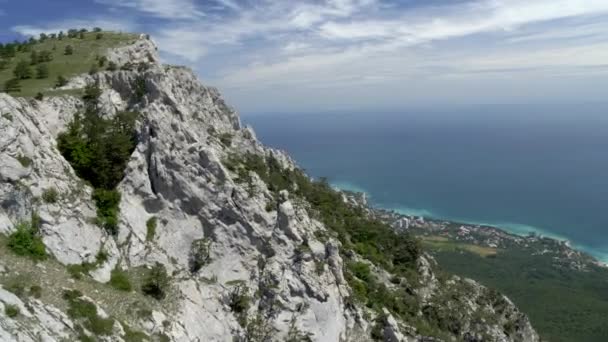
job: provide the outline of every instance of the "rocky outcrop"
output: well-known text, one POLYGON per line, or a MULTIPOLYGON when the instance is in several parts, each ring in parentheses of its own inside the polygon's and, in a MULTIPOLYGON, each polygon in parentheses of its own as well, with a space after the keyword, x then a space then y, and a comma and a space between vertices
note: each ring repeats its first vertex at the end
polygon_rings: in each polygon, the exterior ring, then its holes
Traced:
MULTIPOLYGON (((40 217, 43 240, 51 256, 63 265, 93 263, 101 250, 107 255, 89 274, 99 283, 109 282, 113 269, 137 270, 161 263, 171 276, 171 290, 167 300, 156 302, 146 320, 133 319, 132 323, 149 336, 161 334, 172 341, 253 341, 255 332, 264 331, 267 340, 368 341, 374 313, 353 304, 350 289, 344 275, 339 241, 302 205, 285 190, 278 197, 255 172, 248 171, 249 182, 236 181, 242 176, 227 167, 226 162, 233 154, 271 156, 285 169, 297 168, 290 157, 282 152, 268 148, 258 142, 252 129, 241 125, 238 115, 223 100, 217 90, 201 84, 188 68, 160 65, 154 43, 143 37, 131 45, 110 51, 107 58, 121 65, 127 63, 140 64, 141 68, 79 76, 71 80, 67 87, 77 88, 91 82, 97 82, 102 89, 101 106, 107 117, 125 109, 142 113, 137 125, 138 142, 118 189, 121 193, 119 234, 111 236, 95 224, 95 205, 91 199, 92 188, 77 177, 69 164, 57 150, 56 137, 83 105, 80 99, 71 96, 53 97, 40 101, 14 98, 0 93, 0 232, 8 235, 35 210, 40 217), (194 268, 192 261, 197 249, 205 248, 204 266, 194 268), (245 297, 250 304, 239 313, 232 304, 236 297, 245 297), (56 201, 47 202, 41 198, 51 188, 59 194, 56 201), (148 224, 152 218, 157 223, 151 235, 148 224), (134 88, 144 85, 145 94, 138 93, 134 88)), ((21 306, 28 315, 15 320, 0 313, 0 339, 4 341, 56 341, 74 338, 78 333, 72 320, 57 307, 38 300, 29 300, 30 309, 19 299, 2 290, 0 301, 21 306)), ((422 339, 413 328, 389 315, 383 330, 386 341, 422 339)), ((518 335, 507 335, 498 329, 489 328, 497 340, 537 341, 537 337, 524 316, 518 316, 518 335)), ((419 298, 430 303, 440 291, 429 262, 423 259, 421 281, 426 284, 419 298)), ((105 340, 121 340, 127 328, 117 325, 113 336, 105 340)), ((118 303, 107 298, 100 307, 112 312, 118 303)))

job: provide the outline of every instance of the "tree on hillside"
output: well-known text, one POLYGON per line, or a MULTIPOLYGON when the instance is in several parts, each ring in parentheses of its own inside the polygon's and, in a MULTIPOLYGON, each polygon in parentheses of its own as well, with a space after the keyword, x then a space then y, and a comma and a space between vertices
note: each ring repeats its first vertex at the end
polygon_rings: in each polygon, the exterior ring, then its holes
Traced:
POLYGON ((39 64, 37 67, 37 73, 36 77, 39 79, 43 79, 48 78, 49 74, 49 69, 47 65, 48 64, 39 64))
POLYGON ((71 45, 67 45, 65 48, 65 50, 64 54, 67 55, 72 55, 74 51, 72 46, 71 45))
POLYGON ((56 87, 61 87, 67 85, 68 81, 64 76, 60 75, 57 78, 56 87))
POLYGON ((118 68, 117 64, 113 61, 110 61, 108 64, 107 70, 110 71, 116 71, 118 68))
POLYGON ((93 27, 93 32, 100 32, 103 30, 99 27, 95 27, 94 29, 93 27))
POLYGON ((61 40, 63 39, 65 35, 63 31, 60 31, 58 35, 58 39, 61 40))
POLYGON ((24 60, 20 60, 17 64, 14 70, 13 71, 14 76, 18 79, 27 79, 32 77, 32 72, 30 66, 28 62, 24 60))
POLYGON ((107 57, 105 56, 101 56, 100 58, 99 56, 98 63, 99 67, 104 67, 107 61, 107 57))
POLYGON ((78 30, 74 29, 69 29, 68 32, 68 38, 76 38, 78 34, 78 30))
POLYGON ((38 64, 39 60, 38 59, 38 52, 37 54, 36 50, 32 50, 30 56, 30 64, 33 65, 34 65, 38 64))
POLYGON ((51 52, 47 50, 43 50, 38 53, 38 62, 41 63, 48 62, 52 61, 53 57, 51 52))
POLYGON ((13 92, 17 92, 21 90, 19 79, 15 78, 14 78, 7 80, 4 85, 4 91, 8 93, 13 92))
POLYGON ((42 42, 48 39, 48 35, 44 33, 40 33, 40 38, 38 39, 42 42))

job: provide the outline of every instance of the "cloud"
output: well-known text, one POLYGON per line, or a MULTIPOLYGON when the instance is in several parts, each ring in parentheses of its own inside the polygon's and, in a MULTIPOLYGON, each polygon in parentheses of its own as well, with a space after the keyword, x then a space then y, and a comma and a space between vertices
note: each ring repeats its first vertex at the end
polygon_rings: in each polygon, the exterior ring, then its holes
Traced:
MULTIPOLYGON (((192 19, 199 18, 204 16, 204 12, 201 11, 193 0, 119 0, 94 0, 98 3, 115 7, 121 7, 130 8, 145 14, 160 18, 171 19, 192 19)), ((224 2, 228 3, 232 2, 229 0, 224 0, 224 2)))
POLYGON ((66 31, 73 28, 86 28, 91 29, 95 27, 100 27, 106 30, 120 31, 127 32, 132 32, 136 31, 137 27, 133 22, 127 21, 104 18, 93 18, 88 20, 82 19, 69 20, 52 22, 40 25, 19 25, 11 28, 12 31, 25 36, 37 36, 41 33, 55 33, 61 31, 66 31))
POLYGON ((135 22, 117 20, 113 17, 14 27, 14 31, 27 34, 84 26, 108 27, 120 30, 147 29, 158 43, 164 58, 171 62, 191 64, 208 81, 242 98, 269 103, 268 97, 285 102, 299 96, 324 96, 329 102, 333 93, 337 101, 349 101, 348 91, 364 95, 371 90, 379 98, 390 96, 403 101, 396 88, 421 95, 424 89, 432 96, 435 87, 445 89, 448 83, 456 88, 465 83, 472 88, 513 79, 521 80, 542 79, 547 75, 563 77, 605 75, 608 28, 608 1, 592 0, 475 0, 444 1, 358 0, 309 0, 295 1, 273 0, 93 0, 110 7, 117 14, 126 12, 135 22))
POLYGON ((225 8, 226 8, 237 11, 241 9, 241 7, 236 1, 232 0, 215 0, 217 3, 225 8))

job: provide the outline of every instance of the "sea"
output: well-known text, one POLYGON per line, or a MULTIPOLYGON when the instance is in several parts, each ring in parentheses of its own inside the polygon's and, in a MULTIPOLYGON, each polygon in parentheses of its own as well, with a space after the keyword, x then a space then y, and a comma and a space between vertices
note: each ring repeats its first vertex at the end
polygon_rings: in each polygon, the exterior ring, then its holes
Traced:
POLYGON ((466 223, 496 226, 512 233, 524 235, 532 233, 567 241, 574 247, 587 252, 604 262, 608 262, 608 104, 561 105, 496 105, 428 107, 389 111, 332 111, 312 113, 246 113, 242 115, 244 123, 252 126, 262 143, 287 151, 308 174, 314 177, 327 177, 333 186, 347 190, 366 192, 373 206, 394 210, 403 214, 450 220, 466 223))

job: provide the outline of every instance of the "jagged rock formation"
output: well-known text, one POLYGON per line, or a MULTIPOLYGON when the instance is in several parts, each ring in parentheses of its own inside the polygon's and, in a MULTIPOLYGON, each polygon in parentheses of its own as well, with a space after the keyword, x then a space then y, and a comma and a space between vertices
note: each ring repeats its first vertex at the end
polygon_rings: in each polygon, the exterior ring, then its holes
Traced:
MULTIPOLYGON (((69 306, 61 301, 61 290, 77 286, 92 290, 79 300, 95 305, 100 319, 115 317, 109 333, 99 339, 109 341, 130 341, 132 326, 153 340, 166 341, 369 341, 374 327, 379 328, 385 341, 427 341, 411 322, 403 322, 387 311, 382 315, 352 302, 351 289, 344 277, 341 245, 300 201, 283 190, 277 198, 257 173, 249 172, 250 182, 238 182, 240 174, 227 168, 225 161, 233 154, 249 154, 274 158, 284 170, 297 168, 288 155, 258 143, 252 128, 242 126, 237 115, 222 99, 217 90, 202 85, 188 68, 160 65, 154 44, 144 36, 133 45, 108 52, 108 58, 121 65, 127 62, 144 66, 135 70, 106 71, 72 79, 65 89, 76 89, 94 81, 100 85, 103 112, 109 117, 124 109, 143 113, 137 125, 138 142, 118 189, 121 193, 119 233, 113 237, 95 224, 95 203, 91 200, 92 188, 79 178, 57 149, 56 137, 84 104, 74 96, 51 97, 40 101, 16 98, 0 93, 0 234, 11 234, 19 221, 28 219, 34 210, 40 216, 43 241, 54 260, 38 263, 7 264, 5 258, 0 260, 0 341, 62 341, 95 335, 86 324, 80 327, 69 306), (114 268, 135 272, 158 263, 163 264, 171 276, 169 296, 160 302, 132 294, 147 306, 146 315, 136 315, 120 302, 129 296, 103 297, 114 268), (13 295, 1 280, 21 271, 15 267, 41 268, 43 288, 55 287, 39 299, 13 295), (73 281, 60 277, 62 265, 78 265, 83 263, 96 264, 88 273, 95 281, 73 281), (58 191, 58 201, 50 204, 40 199, 50 187, 58 191), (10 318, 6 313, 6 306, 18 306, 20 314, 10 318), (139 82, 145 84, 145 95, 141 96, 133 88, 139 82), (241 313, 234 300, 251 302, 241 313), (155 219, 155 230, 150 233, 149 220, 155 219), (101 262, 97 256, 101 250, 107 255, 101 262)), ((423 305, 458 312, 459 326, 445 332, 447 338, 471 341, 538 341, 538 337, 525 317, 509 300, 499 295, 488 301, 488 290, 474 282, 454 277, 444 281, 437 280, 434 261, 425 255, 418 260, 419 284, 416 294, 423 305), (481 310, 489 312, 493 320, 472 317, 481 310)), ((379 268, 373 271, 389 283, 391 275, 379 268)))

